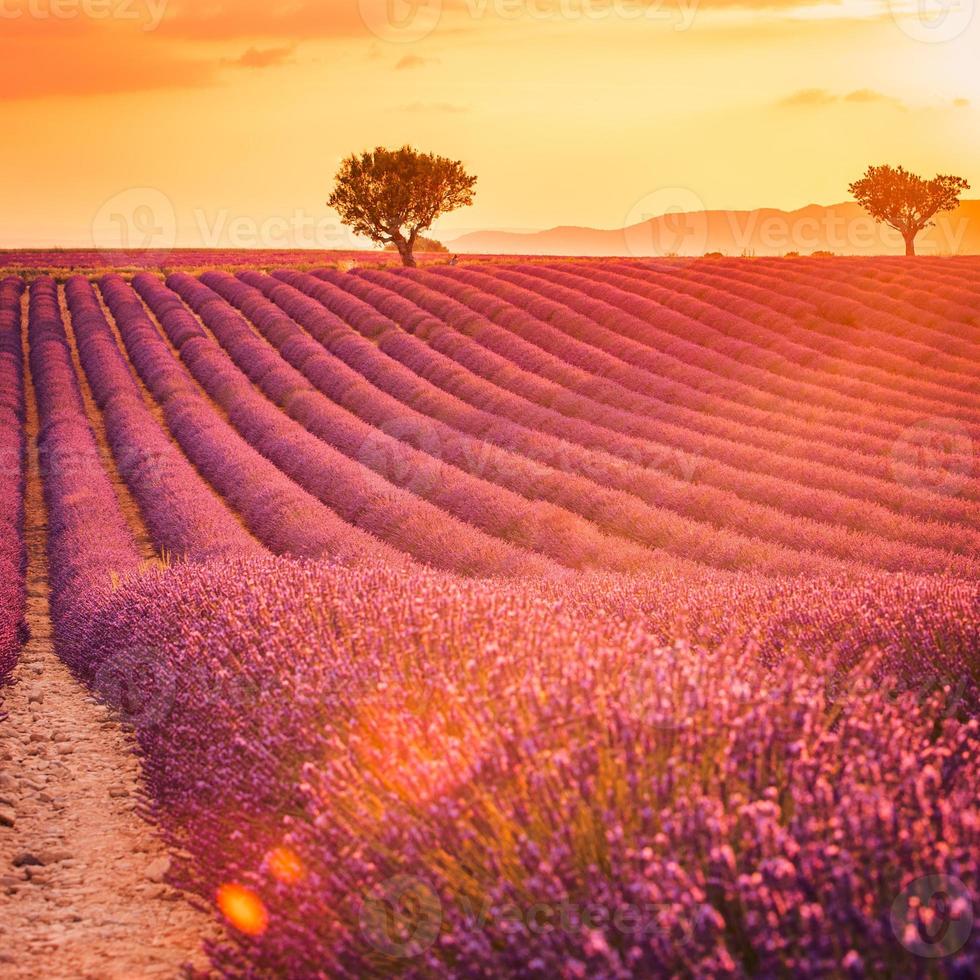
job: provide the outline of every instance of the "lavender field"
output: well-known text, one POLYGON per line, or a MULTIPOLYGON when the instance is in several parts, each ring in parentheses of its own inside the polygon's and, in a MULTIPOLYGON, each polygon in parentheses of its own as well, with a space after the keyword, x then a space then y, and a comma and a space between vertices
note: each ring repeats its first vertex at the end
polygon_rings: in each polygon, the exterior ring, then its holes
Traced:
POLYGON ((980 972, 980 506, 980 259, 775 259, 477 263, 472 265, 120 275, 8 278, 0 286, 0 677, 13 671, 26 638, 29 559, 24 506, 34 479, 43 498, 51 625, 56 654, 131 731, 141 766, 139 805, 170 851, 166 880, 221 923, 206 945, 211 972, 224 977, 970 977, 980 972))

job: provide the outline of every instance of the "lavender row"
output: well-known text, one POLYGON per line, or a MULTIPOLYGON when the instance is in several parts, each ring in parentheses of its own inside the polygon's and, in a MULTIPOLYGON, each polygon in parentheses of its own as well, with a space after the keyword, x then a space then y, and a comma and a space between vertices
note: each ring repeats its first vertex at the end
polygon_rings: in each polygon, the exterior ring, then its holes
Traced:
MULTIPOLYGON (((372 393, 362 391, 363 377, 398 401, 416 409, 418 414, 402 435, 431 452, 528 496, 552 500, 617 533, 664 546, 677 555, 717 567, 753 568, 775 574, 840 573, 847 567, 827 554, 792 551, 759 535, 760 526, 789 529, 774 512, 757 512, 749 522, 735 497, 723 502, 695 484, 673 481, 674 497, 664 496, 671 485, 667 465, 641 466, 561 440, 470 404, 431 384, 432 374, 421 361, 404 358, 401 331, 378 311, 344 292, 301 274, 282 272, 276 278, 302 288, 311 296, 257 273, 242 273, 241 278, 265 292, 276 304, 313 335, 320 344, 363 376, 357 389, 346 378, 339 383, 339 390, 357 393, 357 412, 365 413, 367 404, 381 410, 372 393), (669 523, 650 510, 666 503, 677 510, 690 508, 692 501, 706 508, 695 521, 668 513, 669 523), (459 441, 463 432, 483 442, 483 450, 459 441), (747 521, 741 531, 717 527, 734 519, 747 521), (547 468, 535 475, 527 464, 541 463, 547 468), (367 336, 356 334, 336 313, 367 336)), ((859 548, 868 548, 861 556, 913 569, 920 561, 970 574, 972 563, 948 554, 933 554, 862 538, 859 546, 846 532, 832 533, 805 519, 794 526, 793 548, 812 546, 850 557, 859 548)), ((331 397, 344 397, 330 380, 336 363, 325 362, 311 377, 331 397)))
POLYGON ((845 285, 854 291, 853 295, 870 302, 901 300, 901 317, 910 324, 902 330, 919 352, 935 358, 937 351, 955 356, 961 364, 965 361, 975 364, 980 356, 980 322, 977 317, 975 277, 965 267, 959 272, 941 267, 930 271, 925 264, 918 267, 918 274, 910 275, 909 269, 895 270, 882 263, 881 267, 862 266, 851 269, 845 279, 845 285))
MULTIPOLYGON (((792 286, 783 279, 778 306, 773 304, 771 291, 753 283, 728 280, 689 268, 640 265, 629 263, 610 263, 605 269, 625 281, 624 288, 643 290, 645 295, 652 296, 664 287, 698 298, 718 308, 734 311, 750 322, 745 329, 761 347, 798 350, 800 358, 817 351, 828 358, 828 367, 834 374, 877 377, 888 386, 903 391, 914 376, 913 392, 933 391, 933 397, 943 403, 949 396, 976 409, 976 389, 972 399, 958 390, 969 373, 962 363, 952 370, 928 364, 938 356, 936 350, 926 345, 903 342, 902 338, 875 328, 873 311, 853 324, 836 324, 820 315, 822 304, 795 299, 792 286)), ((896 304, 893 296, 876 298, 882 308, 889 310, 907 309, 906 304, 896 304)), ((763 263, 757 267, 759 272, 776 272, 763 263)), ((944 302, 937 297, 936 308, 942 308, 944 302)))
MULTIPOLYGON (((780 291, 786 290, 788 297, 812 303, 820 310, 820 320, 832 331, 853 330, 855 325, 868 330, 876 345, 881 343, 887 350, 899 345, 914 363, 939 366, 956 373, 975 373, 975 362, 968 349, 956 353, 956 340, 947 337, 944 330, 936 331, 934 323, 924 327, 908 320, 909 310, 906 304, 889 302, 849 288, 846 277, 829 288, 821 270, 820 275, 805 265, 794 271, 788 283, 785 279, 778 280, 780 291)), ((771 290, 777 281, 763 265, 758 271, 722 265, 717 273, 726 283, 760 285, 771 290)), ((831 277, 837 276, 835 270, 830 270, 831 277)))
MULTIPOLYGON (((801 462, 800 447, 806 444, 807 482, 868 499, 899 500, 892 506, 902 512, 916 506, 947 520, 947 507, 956 513, 957 503, 917 485, 896 484, 894 461, 825 444, 816 443, 787 434, 750 428, 724 417, 695 412, 670 402, 672 388, 664 389, 655 374, 641 366, 645 356, 644 350, 598 324, 511 282, 469 269, 438 269, 439 277, 467 282, 521 310, 521 319, 516 321, 525 336, 563 362, 565 350, 571 363, 587 374, 580 383, 592 382, 593 397, 623 407, 636 405, 640 395, 643 414, 657 419, 664 438, 685 445, 696 439, 712 455, 724 459, 734 453, 750 461, 741 465, 771 473, 790 471, 801 462), (625 398, 601 378, 614 379, 619 386, 630 389, 625 398)), ((501 324, 511 330, 519 329, 509 317, 501 324)))
POLYGON ((24 619, 26 597, 25 584, 26 562, 25 537, 25 515, 26 471, 24 366, 23 359, 21 313, 22 279, 10 277, 0 281, 0 688, 5 683, 16 664, 21 646, 27 637, 24 619))
MULTIPOLYGON (((408 442, 406 447, 390 446, 384 465, 414 490, 446 508, 458 506, 448 485, 434 479, 433 463, 451 464, 454 470, 476 470, 478 494, 487 481, 506 486, 532 500, 550 500, 585 516, 607 530, 690 559, 726 567, 752 567, 769 572, 834 571, 835 565, 818 556, 832 555, 849 561, 860 555, 863 562, 901 568, 958 569, 963 575, 977 570, 947 553, 930 553, 868 536, 856 536, 807 521, 790 521, 771 509, 746 506, 734 496, 612 461, 604 467, 597 458, 581 459, 581 477, 565 464, 561 470, 535 466, 532 461, 469 438, 435 418, 408 411, 402 403, 364 385, 362 377, 327 353, 256 291, 227 275, 208 273, 203 279, 245 312, 274 345, 330 398, 351 404, 358 413, 408 442), (814 553, 795 555, 786 548, 814 553), (425 456, 413 451, 416 441, 425 456)), ((316 330, 316 322, 330 316, 284 287, 268 286, 271 296, 316 330)), ((340 448, 364 455, 363 446, 370 445, 369 463, 374 461, 378 435, 367 432, 340 448)), ((316 434, 334 441, 335 433, 315 427, 305 406, 301 421, 316 434)), ((243 349, 238 363, 246 369, 255 359, 243 349)), ((487 521, 490 510, 475 519, 487 521)), ((181 290, 189 299, 192 287, 181 290)))
POLYGON ((639 266, 623 263, 597 266, 589 271, 589 282, 599 282, 609 287, 608 302, 642 317, 651 315, 649 302, 684 313, 703 328, 695 332, 701 343, 736 359, 739 365, 747 364, 769 372, 779 379, 778 386, 799 396, 810 389, 817 404, 827 405, 844 397, 859 414, 872 413, 907 426, 907 411, 920 415, 944 410, 952 402, 964 418, 976 421, 978 408, 975 391, 966 390, 964 373, 943 372, 896 357, 883 344, 873 350, 837 341, 839 353, 815 358, 812 342, 822 336, 808 325, 814 317, 812 307, 805 316, 790 317, 772 308, 747 305, 735 291, 699 291, 696 296, 683 288, 683 282, 639 266))
MULTIPOLYGON (((894 419, 880 418, 880 407, 832 398, 841 405, 829 409, 820 403, 820 392, 801 385, 800 399, 794 401, 790 395, 770 392, 763 386, 771 375, 683 338, 703 325, 641 297, 629 297, 630 305, 645 310, 642 317, 613 305, 608 287, 593 282, 587 294, 581 292, 581 282, 568 273, 527 265, 493 270, 494 275, 522 285, 586 317, 620 337, 644 366, 655 367, 685 386, 681 393, 685 404, 695 406, 806 440, 840 446, 887 459, 896 439, 904 428, 918 420, 914 412, 897 413, 894 419)), ((789 386, 790 393, 798 386, 789 386)))
MULTIPOLYGON (((557 573, 558 567, 524 550, 531 547, 571 564, 585 560, 616 564, 620 555, 584 522, 559 524, 562 515, 538 513, 520 522, 519 502, 495 499, 473 484, 463 491, 448 468, 435 465, 419 475, 431 497, 454 507, 456 518, 416 495, 390 483, 370 465, 384 469, 393 450, 395 468, 406 464, 397 457, 397 442, 361 422, 320 394, 301 373, 286 364, 221 297, 193 278, 176 274, 167 281, 180 295, 149 276, 138 277, 135 285, 178 347, 183 360, 200 383, 227 412, 231 421, 253 447, 345 520, 428 564, 474 575, 528 575, 557 573), (231 355, 231 360, 215 342, 195 336, 193 343, 177 344, 193 317, 181 301, 183 295, 231 355), (500 532, 500 540, 477 529, 500 532), (551 532, 545 540, 543 527, 551 532)), ((652 562, 653 555, 636 550, 632 557, 636 566, 652 562)))
MULTIPOLYGON (((636 423, 644 406, 661 404, 596 375, 576 369, 567 359, 576 357, 567 338, 490 293, 478 293, 470 283, 488 278, 448 268, 445 275, 420 275, 409 269, 403 275, 412 282, 397 291, 442 319, 438 322, 417 318, 410 323, 413 331, 437 349, 457 353, 460 339, 445 331, 444 323, 520 369, 548 379, 552 389, 508 385, 534 399, 538 405, 566 411, 570 415, 656 437, 664 448, 702 451, 708 441, 681 427, 636 423), (552 394, 557 384, 566 389, 559 395, 552 394), (598 391, 604 404, 592 401, 598 391)), ((812 465, 806 462, 802 446, 797 442, 795 456, 780 469, 791 471, 779 479, 740 470, 704 457, 690 461, 699 481, 693 485, 688 477, 677 505, 693 518, 719 512, 740 531, 755 527, 758 534, 805 548, 852 556, 860 550, 840 528, 809 527, 801 518, 836 524, 908 544, 969 555, 976 554, 980 537, 965 528, 954 534, 946 524, 929 524, 891 513, 876 504, 851 501, 810 486, 812 465), (734 488, 743 499, 731 503, 734 488), (784 477, 796 474, 795 483, 784 477), (722 505, 719 494, 729 498, 722 505)), ((759 466, 759 455, 747 447, 731 446, 728 456, 759 466)), ((582 362, 596 370, 596 352, 582 352, 582 362)), ((479 372, 488 379, 502 376, 490 363, 479 372)), ((371 281, 389 283, 396 277, 364 273, 371 281)), ((480 368, 479 358, 470 357, 465 363, 472 368, 480 368)), ((897 555, 897 544, 878 543, 897 555)), ((722 455, 730 447, 722 444, 722 455)))
POLYGON ((975 363, 980 356, 980 322, 976 309, 978 287, 976 274, 969 264, 934 263, 925 256, 912 275, 907 267, 892 267, 886 261, 875 267, 865 265, 852 269, 848 282, 863 295, 895 294, 903 299, 903 315, 920 327, 914 338, 934 350, 938 348, 975 363), (937 302, 930 304, 930 297, 937 302))
MULTIPOLYGON (((528 402, 495 388, 489 380, 461 372, 455 362, 399 328, 381 312, 389 314, 410 330, 422 332, 430 341, 434 333, 444 337, 450 350, 462 337, 396 294, 343 274, 321 271, 316 275, 374 304, 376 317, 350 321, 365 332, 384 330, 378 342, 382 349, 424 379, 478 408, 496 422, 484 427, 480 434, 499 443, 507 435, 506 448, 561 460, 565 468, 601 484, 635 494, 652 505, 671 507, 704 524, 728 525, 733 547, 741 534, 762 537, 812 552, 865 561, 892 569, 950 571, 970 577, 976 574, 970 531, 951 532, 947 526, 931 527, 881 512, 880 530, 865 506, 861 528, 877 540, 815 522, 838 523, 833 505, 840 502, 817 499, 822 509, 795 508, 806 520, 795 520, 771 508, 762 509, 732 498, 731 489, 740 483, 724 472, 716 476, 716 487, 728 495, 727 499, 700 484, 710 465, 694 460, 681 481, 675 481, 669 498, 669 467, 646 446, 646 455, 604 460, 595 451, 616 438, 612 432, 596 438, 589 423, 562 417, 542 404, 528 402), (525 430, 519 436, 509 435, 503 425, 514 421, 525 430), (556 444, 554 436, 564 436, 569 442, 556 444)), ((714 539, 684 540, 687 553, 701 561, 706 550, 716 555, 708 563, 728 567, 751 567, 729 559, 719 560, 714 539)), ((344 311, 329 290, 311 285, 309 277, 282 272, 276 278, 294 282, 322 302, 344 311)), ((767 503, 784 502, 800 492, 798 487, 782 486, 782 497, 771 492, 767 503)), ((466 414, 448 411, 439 417, 453 425, 465 424, 466 414)), ((775 570, 774 566, 756 553, 755 566, 775 570)), ((433 412, 432 398, 425 399, 426 411, 433 412)), ((488 371, 487 378, 501 376, 488 371)))
MULTIPOLYGON (((935 263, 932 258, 924 256, 913 266, 893 266, 886 256, 880 262, 848 264, 846 268, 827 270, 835 292, 839 286, 843 295, 875 310, 893 314, 887 325, 877 326, 877 313, 869 317, 876 336, 899 338, 912 361, 935 361, 954 371, 970 370, 975 373, 980 344, 980 324, 976 320, 975 301, 977 289, 976 272, 971 263, 935 263)), ((815 268, 805 262, 798 271, 810 282, 815 268)), ((837 318, 837 323, 849 320, 847 316, 837 318)))
MULTIPOLYGON (((380 560, 399 562, 398 556, 379 542, 344 523, 336 515, 286 477, 252 447, 216 411, 169 348, 132 288, 120 276, 108 275, 100 283, 103 296, 119 328, 130 361, 163 410, 170 431, 197 470, 238 515, 255 538, 274 553, 314 558, 329 557, 339 561, 380 560)), ((199 324, 186 325, 202 342, 208 339, 199 324)))
POLYGON ((258 556, 264 550, 212 491, 152 415, 121 351, 90 283, 82 277, 73 277, 66 283, 65 292, 80 359, 98 407, 102 412, 106 433, 118 469, 139 506, 158 551, 178 560, 202 561, 235 555, 258 556))
MULTIPOLYGON (((859 529, 870 525, 886 535, 933 545, 945 536, 947 522, 971 523, 973 507, 948 495, 938 494, 920 480, 896 480, 896 474, 905 477, 893 461, 881 461, 839 449, 828 455, 811 443, 785 436, 769 442, 771 448, 760 448, 744 430, 716 417, 712 432, 701 432, 690 413, 648 395, 656 389, 656 379, 628 362, 578 340, 550 325, 557 307, 523 289, 471 269, 445 267, 434 271, 427 282, 487 317, 510 334, 510 339, 482 332, 481 339, 520 365, 580 394, 618 408, 629 416, 636 412, 657 419, 657 426, 646 433, 647 440, 660 442, 678 456, 697 458, 700 477, 723 488, 736 488, 749 499, 782 507, 800 515, 831 521, 859 529), (941 522, 929 529, 900 527, 908 521, 904 515, 941 522)), ((595 328, 582 319, 586 332, 595 328)))
MULTIPOLYGON (((57 286, 51 277, 40 277, 31 284, 29 308, 29 360, 37 401, 39 425, 38 457, 47 511, 51 616, 59 644, 67 644, 78 623, 78 611, 91 596, 139 572, 141 557, 107 472, 85 410, 61 314, 57 286)), ((73 666, 84 669, 86 664, 68 659, 73 666)))

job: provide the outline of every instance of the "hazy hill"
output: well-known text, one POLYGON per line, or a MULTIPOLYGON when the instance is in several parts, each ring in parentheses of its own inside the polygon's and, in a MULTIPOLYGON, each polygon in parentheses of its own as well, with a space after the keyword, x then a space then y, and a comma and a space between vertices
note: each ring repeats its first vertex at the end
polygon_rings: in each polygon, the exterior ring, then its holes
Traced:
MULTIPOLYGON (((821 249, 841 254, 902 254, 905 248, 898 233, 870 219, 858 204, 851 202, 828 206, 813 205, 791 212, 773 209, 690 212, 659 215, 621 229, 607 230, 569 226, 531 233, 495 231, 470 233, 446 244, 459 253, 623 256, 628 255, 645 256, 671 254, 700 255, 711 250, 729 254, 780 255, 794 250, 805 254, 821 249)), ((921 234, 917 247, 921 254, 980 254, 980 200, 964 201, 958 209, 939 218, 936 226, 921 234)))

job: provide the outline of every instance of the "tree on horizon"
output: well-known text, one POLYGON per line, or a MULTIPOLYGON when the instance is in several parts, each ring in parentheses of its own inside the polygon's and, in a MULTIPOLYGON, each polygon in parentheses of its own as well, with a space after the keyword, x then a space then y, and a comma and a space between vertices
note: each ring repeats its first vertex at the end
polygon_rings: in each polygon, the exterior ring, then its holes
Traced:
POLYGON ((887 165, 870 166, 863 177, 849 185, 849 191, 872 217, 889 225, 901 234, 906 245, 906 256, 915 256, 915 239, 921 231, 934 225, 932 218, 939 213, 953 210, 958 206, 961 193, 971 187, 964 178, 951 175, 939 175, 928 181, 900 166, 896 168, 887 165))
POLYGON ((422 233, 430 229, 436 218, 472 203, 477 178, 467 174, 462 163, 429 153, 422 153, 407 145, 394 151, 382 147, 345 158, 336 176, 335 188, 328 202, 339 214, 343 223, 377 243, 397 249, 405 266, 415 267, 414 249, 422 233))

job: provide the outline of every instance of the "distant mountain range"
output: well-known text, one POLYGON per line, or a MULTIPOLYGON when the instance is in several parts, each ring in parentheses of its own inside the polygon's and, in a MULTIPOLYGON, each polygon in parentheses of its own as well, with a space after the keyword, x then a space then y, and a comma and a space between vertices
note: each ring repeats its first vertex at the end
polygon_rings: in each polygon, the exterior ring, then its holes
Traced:
MULTIPOLYGON (((904 254, 902 238, 887 226, 874 222, 858 204, 849 202, 830 206, 812 205, 792 212, 772 209, 683 212, 655 215, 622 229, 608 230, 570 226, 535 232, 488 231, 471 233, 446 243, 455 253, 590 256, 700 255, 715 251, 728 255, 782 255, 792 251, 804 254, 821 251, 855 255, 904 254)), ((919 254, 980 254, 980 200, 963 201, 957 210, 938 217, 936 225, 921 234, 916 246, 919 254)))

